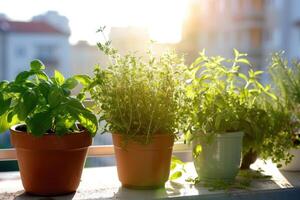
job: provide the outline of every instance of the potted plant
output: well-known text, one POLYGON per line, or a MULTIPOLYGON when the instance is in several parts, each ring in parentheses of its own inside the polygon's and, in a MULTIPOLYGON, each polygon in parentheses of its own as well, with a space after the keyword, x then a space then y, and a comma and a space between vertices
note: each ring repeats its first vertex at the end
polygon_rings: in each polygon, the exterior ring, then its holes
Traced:
POLYGON ((102 51, 110 58, 110 62, 106 69, 95 68, 95 77, 90 87, 90 92, 99 110, 100 120, 105 122, 104 132, 111 132, 114 146, 117 168, 119 179, 124 187, 140 189, 149 189, 162 187, 168 179, 169 175, 172 150, 174 140, 178 131, 179 117, 177 113, 180 107, 180 83, 178 78, 180 68, 184 66, 182 57, 177 56, 174 52, 165 53, 159 57, 154 57, 152 53, 148 51, 147 56, 139 57, 134 52, 123 56, 110 46, 110 42, 106 42, 105 44, 99 43, 98 47, 102 51))
POLYGON ((275 90, 280 98, 280 102, 286 114, 286 124, 289 129, 285 131, 286 135, 285 140, 280 139, 280 144, 284 144, 284 146, 277 146, 273 149, 278 150, 282 150, 280 154, 277 153, 278 157, 272 157, 275 162, 279 163, 279 167, 284 170, 293 171, 300 171, 300 140, 299 136, 300 120, 300 83, 299 79, 300 75, 300 62, 293 61, 291 65, 288 62, 283 56, 283 53, 274 53, 272 57, 272 62, 268 69, 271 77, 272 82, 275 86, 275 90))
POLYGON ((267 113, 263 108, 263 104, 267 102, 265 96, 276 98, 269 90, 269 87, 265 87, 258 81, 258 77, 262 72, 253 70, 248 68, 247 74, 241 71, 241 65, 251 65, 246 58, 246 54, 242 54, 235 50, 235 55, 234 59, 226 59, 222 57, 210 57, 206 56, 204 50, 191 66, 190 75, 186 89, 186 105, 183 110, 186 127, 186 139, 193 142, 194 164, 200 180, 221 179, 225 181, 232 181, 237 174, 240 167, 242 149, 245 154, 251 149, 258 152, 261 144, 264 140, 265 131, 264 128, 271 124, 267 113))
POLYGON ((76 191, 79 184, 82 171, 85 161, 88 148, 92 143, 92 136, 94 136, 97 130, 97 120, 95 116, 91 111, 84 107, 82 103, 83 97, 82 92, 77 98, 71 96, 71 90, 80 82, 86 84, 89 80, 88 76, 79 75, 66 79, 56 70, 53 78, 49 78, 44 72, 45 66, 38 60, 31 61, 31 69, 18 74, 14 81, 10 82, 4 81, 0 83, 0 120, 8 123, 0 123, 1 129, 10 128, 11 134, 11 143, 16 149, 18 163, 21 175, 22 182, 26 192, 39 195, 58 195, 76 191))

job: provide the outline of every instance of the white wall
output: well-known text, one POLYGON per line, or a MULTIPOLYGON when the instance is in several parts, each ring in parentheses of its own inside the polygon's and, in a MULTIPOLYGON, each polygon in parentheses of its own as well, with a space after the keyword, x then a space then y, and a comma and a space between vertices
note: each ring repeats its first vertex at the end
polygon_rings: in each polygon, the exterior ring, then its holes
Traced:
POLYGON ((35 59, 38 54, 38 46, 43 45, 50 45, 56 47, 54 52, 55 56, 60 63, 56 66, 51 66, 61 71, 64 75, 68 75, 70 63, 70 45, 68 41, 68 36, 56 34, 48 34, 42 33, 44 34, 32 33, 28 34, 24 33, 11 33, 7 35, 7 71, 6 78, 11 80, 21 71, 29 69, 29 64, 31 60, 35 59), (23 51, 23 55, 19 55, 19 51, 23 51))

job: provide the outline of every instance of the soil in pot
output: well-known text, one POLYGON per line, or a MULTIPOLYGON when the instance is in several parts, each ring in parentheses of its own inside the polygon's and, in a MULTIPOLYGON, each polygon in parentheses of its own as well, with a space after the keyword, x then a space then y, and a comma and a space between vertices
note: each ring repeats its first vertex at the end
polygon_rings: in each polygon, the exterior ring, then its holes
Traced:
POLYGON ((151 144, 141 144, 130 139, 126 145, 124 145, 124 137, 120 134, 112 134, 117 166, 118 176, 121 183, 123 187, 131 188, 136 189, 153 189, 157 188, 164 187, 165 183, 168 179, 170 170, 170 166, 172 151, 174 140, 174 136, 165 134, 158 135, 154 135, 150 143, 151 144))
POLYGON ((194 149, 199 143, 202 147, 202 150, 198 156, 194 160, 194 165, 200 180, 221 180, 230 182, 234 180, 239 170, 241 162, 242 142, 243 136, 243 132, 234 132, 230 133, 226 133, 217 135, 211 143, 204 142, 199 138, 194 138, 193 143, 194 149))
POLYGON ((18 125, 11 128, 11 140, 12 144, 16 149, 17 157, 23 186, 26 192, 37 195, 48 196, 60 195, 75 192, 78 187, 85 161, 88 148, 92 143, 92 138, 86 130, 83 130, 77 133, 73 133, 62 136, 58 136, 54 134, 46 134, 41 137, 36 137, 26 132, 20 131, 25 129, 24 127, 18 125))
POLYGON ((257 159, 257 157, 258 157, 256 152, 254 150, 253 152, 251 148, 249 151, 250 152, 248 152, 244 155, 242 159, 242 163, 240 169, 245 170, 246 170, 250 169, 250 165, 254 163, 257 159))

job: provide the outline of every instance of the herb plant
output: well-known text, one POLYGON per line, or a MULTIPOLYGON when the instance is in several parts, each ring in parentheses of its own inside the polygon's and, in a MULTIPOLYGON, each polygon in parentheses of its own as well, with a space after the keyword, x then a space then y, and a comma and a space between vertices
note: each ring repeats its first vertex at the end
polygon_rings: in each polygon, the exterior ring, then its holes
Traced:
MULTIPOLYGON (((204 50, 190 67, 190 77, 189 82, 186 88, 186 105, 183 111, 186 134, 188 140, 194 137, 201 137, 209 141, 213 139, 216 134, 220 134, 228 132, 243 131, 244 133, 243 152, 246 153, 252 149, 260 153, 264 139, 271 127, 271 118, 264 107, 277 98, 270 90, 270 85, 264 86, 259 82, 259 77, 264 71, 254 71, 246 57, 246 55, 234 50, 234 59, 226 59, 220 56, 212 57, 206 56, 204 50), (247 66, 245 71, 241 66, 247 66)), ((197 151, 193 153, 197 156, 197 151)))
POLYGON ((96 133, 98 125, 96 117, 89 109, 85 108, 82 102, 84 99, 84 93, 80 93, 77 97, 71 97, 71 90, 77 86, 78 82, 82 83, 84 85, 88 85, 90 81, 90 77, 83 75, 78 75, 65 79, 61 73, 57 71, 55 71, 54 77, 50 78, 44 72, 45 67, 43 63, 38 60, 31 61, 31 67, 29 71, 24 71, 18 74, 14 81, 11 82, 5 81, 0 82, 0 122, 1 120, 0 129, 3 130, 8 129, 10 125, 20 122, 25 122, 27 131, 36 136, 41 136, 45 133, 54 133, 60 135, 66 134, 80 129, 77 125, 77 121, 82 126, 88 130, 90 134, 94 136, 96 133))
POLYGON ((104 43, 98 43, 98 48, 108 56, 110 61, 106 69, 98 67, 94 70, 95 76, 90 87, 90 92, 95 102, 99 109, 100 121, 105 121, 106 124, 103 129, 103 132, 109 132, 121 134, 127 139, 131 139, 138 140, 143 143, 148 143, 154 134, 174 134, 178 132, 179 122, 179 117, 178 112, 180 108, 181 90, 181 85, 180 81, 181 71, 184 67, 184 62, 183 57, 179 56, 174 52, 167 52, 156 58, 150 51, 143 58, 134 53, 130 53, 124 56, 120 55, 116 49, 112 48, 109 41, 104 43))
POLYGON ((299 134, 300 122, 300 62, 293 61, 291 65, 288 62, 283 56, 283 53, 275 53, 272 57, 272 63, 270 67, 269 65, 269 70, 273 84, 275 85, 275 91, 279 94, 281 103, 286 109, 290 114, 290 126, 293 128, 291 138, 294 142, 295 146, 300 144, 299 134))
POLYGON ((272 57, 272 62, 268 69, 270 74, 272 83, 275 87, 274 90, 278 96, 277 107, 268 111, 272 114, 273 122, 273 126, 274 132, 278 132, 276 138, 273 134, 273 137, 267 139, 264 145, 265 150, 262 155, 264 157, 272 156, 272 160, 277 163, 284 159, 286 164, 291 161, 292 157, 288 152, 288 150, 294 147, 299 147, 300 142, 299 141, 300 114, 299 110, 300 106, 300 62, 295 61, 290 65, 287 60, 283 58, 283 53, 274 53, 272 57))

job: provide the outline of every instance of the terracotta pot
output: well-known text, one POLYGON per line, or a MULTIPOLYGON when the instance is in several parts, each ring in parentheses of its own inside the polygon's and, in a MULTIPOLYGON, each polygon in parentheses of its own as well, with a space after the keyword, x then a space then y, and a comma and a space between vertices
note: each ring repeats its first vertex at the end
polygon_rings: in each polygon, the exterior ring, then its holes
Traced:
POLYGON ((17 157, 23 186, 26 192, 38 195, 48 196, 65 194, 75 192, 78 187, 85 161, 88 148, 92 143, 92 138, 85 129, 78 133, 74 133, 62 136, 57 136, 53 134, 46 134, 41 137, 35 137, 28 133, 16 130, 17 125, 11 128, 11 143, 16 149, 17 157))
POLYGON ((253 152, 251 148, 250 151, 245 154, 242 159, 242 163, 240 169, 245 170, 246 170, 250 169, 250 165, 254 163, 257 159, 258 156, 256 152, 254 150, 253 152))
POLYGON ((173 146, 174 142, 174 136, 165 134, 157 135, 153 136, 151 143, 146 145, 138 143, 132 140, 131 139, 125 147, 123 138, 121 134, 112 134, 117 166, 117 168, 119 179, 122 184, 122 186, 130 188, 139 189, 152 189, 156 188, 163 187, 169 176, 172 151, 173 146))

